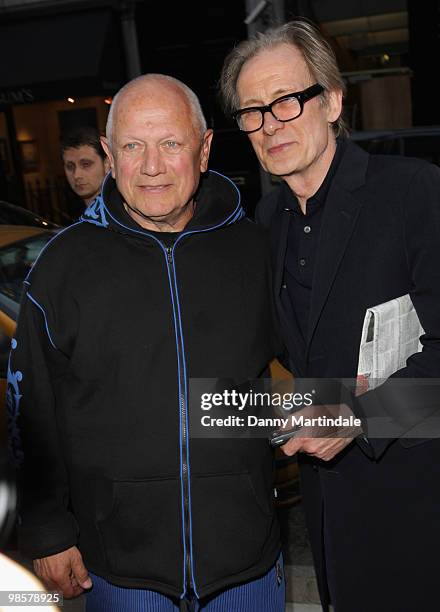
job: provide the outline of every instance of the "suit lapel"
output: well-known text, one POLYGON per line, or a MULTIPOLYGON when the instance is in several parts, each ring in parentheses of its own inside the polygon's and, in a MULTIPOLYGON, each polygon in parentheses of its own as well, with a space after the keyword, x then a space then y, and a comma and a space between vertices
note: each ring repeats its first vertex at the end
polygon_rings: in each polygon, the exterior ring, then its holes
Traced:
POLYGON ((349 241, 354 230, 362 205, 361 201, 352 193, 358 188, 364 184, 369 155, 355 145, 348 143, 346 150, 338 168, 327 196, 320 236, 311 300, 307 345, 308 349, 316 327, 339 268, 349 241))

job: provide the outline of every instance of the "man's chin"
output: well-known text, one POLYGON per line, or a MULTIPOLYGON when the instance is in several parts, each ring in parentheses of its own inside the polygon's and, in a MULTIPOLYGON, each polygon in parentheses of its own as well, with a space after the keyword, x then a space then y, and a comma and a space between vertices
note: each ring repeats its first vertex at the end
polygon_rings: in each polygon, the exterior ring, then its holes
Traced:
POLYGON ((298 171, 297 164, 292 161, 292 158, 288 159, 282 160, 281 159, 277 161, 273 160, 267 160, 272 163, 262 164, 263 168, 266 172, 275 177, 281 178, 290 176, 298 171))
POLYGON ((268 168, 266 171, 272 176, 282 179, 286 177, 288 177, 294 174, 298 171, 296 167, 295 168, 289 167, 284 169, 280 168, 268 168))
POLYGON ((170 211, 167 209, 161 209, 157 207, 137 205, 136 204, 128 205, 125 203, 124 205, 127 212, 133 218, 138 222, 142 220, 152 223, 161 223, 165 222, 169 219, 170 215, 170 211))
POLYGON ((130 205, 129 206, 125 200, 124 207, 127 213, 140 225, 146 229, 161 231, 182 231, 192 216, 194 209, 192 206, 176 207, 174 203, 164 204, 161 206, 145 206, 139 203, 130 205))
POLYGON ((172 209, 164 208, 153 206, 139 206, 133 205, 128 207, 137 215, 150 220, 160 222, 165 221, 169 218, 172 213, 172 209))
POLYGON ((99 191, 91 193, 77 188, 78 189, 74 189, 74 191, 78 197, 79 197, 84 200, 91 200, 95 198, 99 193, 99 191))

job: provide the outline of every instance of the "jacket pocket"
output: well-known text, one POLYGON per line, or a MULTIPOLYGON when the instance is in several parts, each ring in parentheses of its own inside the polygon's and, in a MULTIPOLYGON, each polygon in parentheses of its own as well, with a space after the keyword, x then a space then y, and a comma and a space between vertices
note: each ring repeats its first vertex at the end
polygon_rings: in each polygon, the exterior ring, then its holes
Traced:
POLYGON ((191 483, 193 540, 196 553, 195 568, 198 585, 206 586, 215 581, 242 572, 258 563, 262 555, 274 517, 270 493, 265 494, 260 488, 256 488, 249 472, 215 475, 193 475, 191 483))
POLYGON ((166 479, 137 480, 129 481, 113 481, 112 486, 113 491, 112 500, 108 512, 103 518, 96 521, 96 525, 99 532, 106 561, 110 573, 115 576, 146 580, 175 585, 180 587, 182 582, 183 554, 181 535, 181 512, 180 489, 178 479, 166 479))

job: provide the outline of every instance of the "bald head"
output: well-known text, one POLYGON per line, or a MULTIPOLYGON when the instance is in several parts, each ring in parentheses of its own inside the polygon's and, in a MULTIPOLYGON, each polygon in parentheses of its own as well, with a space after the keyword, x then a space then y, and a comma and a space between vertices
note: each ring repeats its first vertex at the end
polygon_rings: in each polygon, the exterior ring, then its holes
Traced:
POLYGON ((137 101, 144 96, 147 98, 153 96, 159 100, 163 96, 167 97, 171 96, 175 98, 176 103, 181 103, 187 106, 187 111, 190 121, 200 137, 206 132, 207 126, 205 118, 198 97, 187 85, 171 76, 160 74, 146 74, 138 77, 129 82, 118 91, 113 100, 108 117, 106 127, 106 135, 108 143, 111 147, 113 143, 116 119, 119 111, 122 109, 128 112, 133 100, 137 101))

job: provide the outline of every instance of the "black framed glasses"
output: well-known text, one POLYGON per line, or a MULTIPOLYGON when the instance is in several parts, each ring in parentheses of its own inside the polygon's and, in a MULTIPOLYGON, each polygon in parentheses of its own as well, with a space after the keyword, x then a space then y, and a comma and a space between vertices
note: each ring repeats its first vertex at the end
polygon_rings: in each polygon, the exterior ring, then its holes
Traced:
POLYGON ((299 117, 302 113, 306 102, 324 92, 324 87, 317 83, 302 91, 284 95, 276 99, 268 105, 262 106, 249 107, 237 110, 232 116, 237 122, 239 129, 246 133, 251 133, 257 131, 262 128, 264 121, 264 116, 266 112, 270 112, 275 119, 281 122, 289 122, 299 117))

